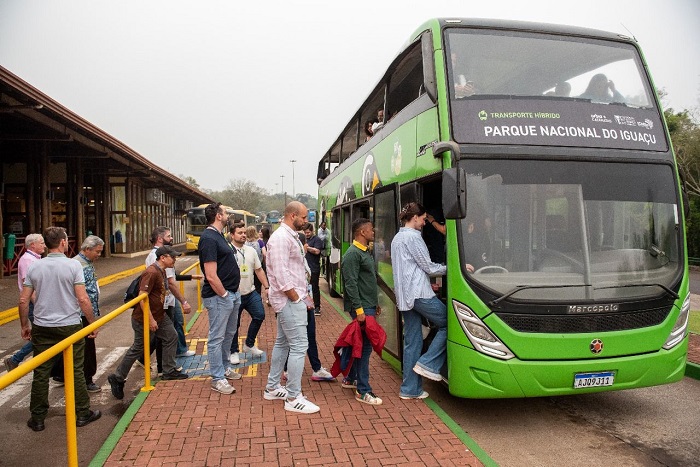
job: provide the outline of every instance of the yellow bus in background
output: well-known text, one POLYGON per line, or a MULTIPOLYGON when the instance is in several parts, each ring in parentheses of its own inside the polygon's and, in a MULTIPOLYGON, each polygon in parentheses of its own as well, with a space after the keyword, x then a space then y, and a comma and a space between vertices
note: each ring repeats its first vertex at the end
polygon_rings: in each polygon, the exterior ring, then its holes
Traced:
MULTIPOLYGON (((186 247, 188 252, 193 251, 197 251, 200 237, 207 225, 206 219, 204 211, 208 204, 202 204, 187 211, 186 217, 190 227, 186 233, 186 247)), ((237 210, 224 205, 222 206, 229 217, 229 222, 237 222, 241 221, 247 226, 256 224, 256 216, 245 210, 237 210)))

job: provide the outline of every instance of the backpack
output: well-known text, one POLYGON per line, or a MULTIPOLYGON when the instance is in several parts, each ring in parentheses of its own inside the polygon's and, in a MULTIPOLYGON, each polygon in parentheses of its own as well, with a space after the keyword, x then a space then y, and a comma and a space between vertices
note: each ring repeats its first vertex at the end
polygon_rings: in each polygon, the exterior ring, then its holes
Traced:
POLYGON ((136 298, 139 294, 140 286, 140 282, 143 274, 141 274, 133 280, 128 287, 125 292, 124 297, 124 304, 136 298))

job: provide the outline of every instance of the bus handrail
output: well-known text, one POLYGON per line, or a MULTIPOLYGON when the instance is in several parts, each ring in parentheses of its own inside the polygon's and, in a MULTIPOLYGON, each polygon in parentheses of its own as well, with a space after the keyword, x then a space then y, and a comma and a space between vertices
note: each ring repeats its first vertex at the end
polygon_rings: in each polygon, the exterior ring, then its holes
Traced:
MULTIPOLYGON (((132 309, 138 302, 143 302, 142 307, 144 315, 144 323, 149 322, 150 308, 147 294, 145 292, 106 315, 101 317, 86 327, 37 355, 30 360, 0 377, 0 390, 7 387, 62 352, 64 361, 64 378, 65 384, 64 388, 66 415, 66 430, 68 461, 70 467, 78 465, 77 450, 77 430, 75 408, 75 397, 73 363, 73 345, 86 337, 94 331, 117 317, 127 310, 132 309)), ((141 392, 151 392, 154 388, 151 382, 149 326, 144 326, 145 381, 141 392)))

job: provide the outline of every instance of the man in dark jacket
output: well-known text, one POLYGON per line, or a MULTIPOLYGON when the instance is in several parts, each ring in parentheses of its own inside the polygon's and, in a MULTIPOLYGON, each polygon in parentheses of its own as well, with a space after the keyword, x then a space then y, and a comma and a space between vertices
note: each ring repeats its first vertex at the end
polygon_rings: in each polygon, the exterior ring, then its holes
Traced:
MULTIPOLYGON (((344 255, 342 262, 342 274, 344 281, 344 306, 346 311, 362 325, 365 321, 365 316, 376 316, 382 313, 378 303, 378 294, 375 265, 373 258, 369 250, 369 243, 374 241, 374 228, 369 219, 359 218, 352 223, 353 242, 344 255)), ((363 342, 361 359, 354 361, 348 376, 343 382, 343 387, 352 387, 356 385, 355 397, 358 401, 372 405, 382 405, 382 400, 373 393, 369 381, 369 361, 372 350, 372 344, 363 328, 362 334, 363 342)))

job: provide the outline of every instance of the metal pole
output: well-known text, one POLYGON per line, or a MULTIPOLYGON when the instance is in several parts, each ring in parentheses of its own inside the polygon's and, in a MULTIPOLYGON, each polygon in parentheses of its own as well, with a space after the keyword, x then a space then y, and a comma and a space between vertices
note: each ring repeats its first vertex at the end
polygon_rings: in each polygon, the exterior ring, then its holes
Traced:
POLYGON ((282 183, 281 182, 282 191, 284 198, 283 197, 284 201, 282 212, 284 212, 284 210, 286 207, 287 201, 286 197, 286 193, 284 190, 284 175, 281 175, 282 183))
POLYGON ((290 160, 291 164, 292 162, 292 167, 293 185, 293 198, 296 199, 295 190, 295 184, 294 167, 295 162, 298 162, 295 160, 290 160))

